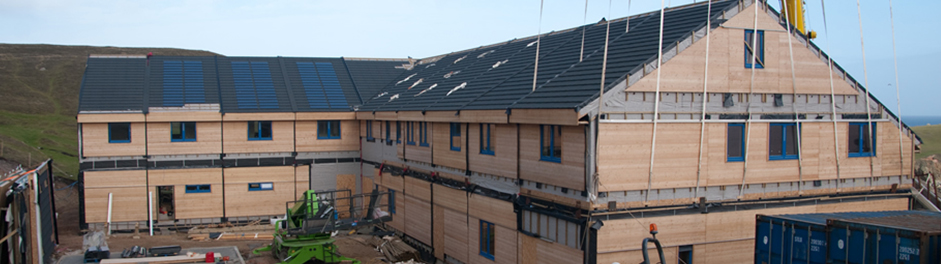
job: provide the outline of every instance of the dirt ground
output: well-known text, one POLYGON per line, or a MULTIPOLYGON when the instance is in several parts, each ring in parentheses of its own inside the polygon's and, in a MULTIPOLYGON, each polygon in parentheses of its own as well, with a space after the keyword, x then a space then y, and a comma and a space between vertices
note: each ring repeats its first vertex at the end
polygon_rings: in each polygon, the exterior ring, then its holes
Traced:
MULTIPOLYGON (((142 235, 140 239, 134 239, 131 234, 114 234, 107 241, 112 251, 116 252, 135 246, 150 247, 159 246, 178 245, 183 248, 233 246, 237 246, 247 264, 269 264, 278 263, 278 260, 271 256, 270 252, 264 252, 260 255, 251 254, 252 250, 268 245, 272 241, 266 240, 232 241, 193 241, 187 238, 187 234, 181 232, 173 235, 155 235, 151 238, 142 229, 142 235)), ((58 216, 57 220, 59 236, 59 243, 56 249, 56 255, 79 254, 82 247, 82 236, 79 229, 78 194, 76 185, 61 191, 69 184, 58 180, 55 183, 56 209, 58 216)), ((368 235, 353 235, 351 236, 338 236, 335 243, 342 255, 360 260, 364 264, 371 264, 388 263, 383 260, 383 255, 365 242, 368 235)))

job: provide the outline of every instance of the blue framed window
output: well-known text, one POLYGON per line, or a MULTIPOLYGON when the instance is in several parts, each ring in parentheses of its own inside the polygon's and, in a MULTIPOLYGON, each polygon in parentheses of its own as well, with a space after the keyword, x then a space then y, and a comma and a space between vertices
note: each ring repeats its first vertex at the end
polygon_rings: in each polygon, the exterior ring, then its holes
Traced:
POLYGON ((875 156, 876 142, 875 143, 876 135, 876 123, 851 123, 849 125, 849 157, 866 157, 875 156), (870 137, 870 130, 873 134, 870 137))
POLYGON ((799 131, 798 126, 794 123, 771 123, 769 126, 769 160, 781 160, 798 159, 798 143, 799 131))
POLYGON ((185 193, 211 193, 211 185, 205 184, 207 185, 186 185, 185 188, 185 193))
POLYGON ((561 163, 561 153, 562 149, 561 144, 561 126, 555 125, 540 125, 540 145, 541 151, 540 156, 541 156, 540 160, 561 163))
POLYGON ((480 233, 479 241, 480 255, 485 257, 490 260, 495 260, 494 254, 495 252, 495 231, 494 224, 480 219, 479 233, 480 233))
POLYGON ((419 146, 426 147, 430 146, 428 142, 428 123, 426 122, 418 122, 419 124, 419 146))
POLYGON ((414 136, 414 122, 406 122, 406 140, 408 145, 416 145, 416 144, 414 136))
POLYGON ((196 122, 171 122, 171 142, 189 142, 196 141, 196 122))
POLYGON ((273 190, 273 183, 271 182, 261 182, 257 183, 248 183, 248 190, 251 191, 264 191, 273 190))
POLYGON ((396 214, 395 201, 395 191, 390 189, 389 190, 388 202, 389 204, 389 210, 391 214, 396 214))
POLYGON ((392 143, 391 132, 390 121, 385 121, 385 136, 386 142, 391 144, 392 143))
POLYGON ((764 68, 764 30, 758 30, 756 35, 756 31, 752 30, 745 30, 745 68, 751 68, 754 66, 752 64, 753 58, 755 62, 754 68, 764 68), (753 55, 757 53, 757 59, 753 55), (757 45, 753 48, 752 45, 757 45), (757 36, 757 40, 755 39, 757 36))
POLYGON ((318 121, 318 126, 317 139, 341 139, 341 125, 339 120, 329 120, 327 121, 318 121))
POLYGON ((745 123, 728 123, 727 140, 727 162, 740 162, 745 160, 744 156, 745 154, 745 123))
POLYGON ((461 151, 461 124, 459 123, 450 123, 450 149, 453 151, 461 151))
POLYGON ((373 121, 371 120, 367 120, 365 121, 366 127, 366 140, 370 142, 374 142, 375 140, 374 136, 373 135, 373 121))
POLYGON ((401 143, 402 132, 401 127, 401 123, 400 121, 396 121, 396 142, 397 144, 401 143))
POLYGON ((271 126, 272 122, 270 121, 248 121, 248 140, 272 140, 272 130, 271 126))
POLYGON ((494 149, 492 143, 492 139, 491 135, 494 124, 480 124, 480 154, 495 155, 494 149))
POLYGON ((108 123, 109 139, 109 143, 131 143, 131 138, 130 123, 108 123))

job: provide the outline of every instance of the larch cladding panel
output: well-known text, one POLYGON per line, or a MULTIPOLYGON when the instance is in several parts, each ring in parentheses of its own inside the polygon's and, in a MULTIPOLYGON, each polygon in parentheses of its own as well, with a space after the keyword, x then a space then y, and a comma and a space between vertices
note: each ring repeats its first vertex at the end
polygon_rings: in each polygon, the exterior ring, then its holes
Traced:
POLYGON ((167 122, 150 122, 147 124, 148 152, 151 155, 174 155, 197 154, 217 154, 221 153, 222 141, 221 122, 196 122, 196 141, 178 142, 171 141, 171 124, 167 122))
POLYGON ((497 199, 478 194, 473 194, 468 197, 468 215, 502 226, 515 229, 516 227, 516 215, 513 208, 513 204, 510 202, 497 199))
MULTIPOLYGON (((583 263, 584 259, 584 252, 561 244, 559 244, 545 241, 541 239, 522 234, 518 234, 518 241, 519 253, 518 255, 519 263, 526 264, 558 264, 583 263)), ((638 262, 638 259, 633 259, 622 263, 629 263, 638 262)), ((599 259, 597 263, 612 263, 610 262, 604 262, 599 259)))
POLYGON ((490 260, 481 254, 481 243, 480 220, 489 222, 491 221, 470 216, 466 218, 468 222, 467 228, 468 232, 467 237, 468 242, 467 245, 469 263, 474 264, 507 263, 505 264, 517 263, 518 255, 518 236, 523 236, 518 234, 515 228, 508 228, 495 223, 494 227, 493 242, 495 243, 493 255, 494 259, 490 260))
POLYGON ((340 132, 341 138, 337 139, 318 139, 318 121, 296 121, 295 127, 296 139, 296 151, 301 152, 330 151, 359 151, 359 139, 357 133, 359 129, 359 122, 352 120, 342 120, 340 123, 340 132))
MULTIPOLYGON (((908 207, 908 199, 904 198, 863 201, 800 206, 725 212, 714 212, 707 214, 694 214, 658 217, 636 218, 628 218, 605 221, 605 225, 598 233, 597 245, 598 263, 610 263, 616 261, 624 262, 633 261, 641 246, 639 242, 650 235, 645 228, 652 223, 657 223, 659 229, 658 238, 662 242, 664 247, 673 247, 692 244, 696 245, 724 241, 733 241, 754 239, 755 233, 754 224, 755 214, 780 214, 825 213, 836 212, 841 210, 868 211, 903 210, 908 207)), ((742 244, 743 248, 731 252, 738 254, 753 251, 754 244, 742 244)))
POLYGON ((255 216, 280 215, 284 213, 286 202, 295 200, 295 172, 293 166, 276 166, 272 167, 254 167, 228 168, 224 169, 225 183, 225 194, 226 198, 225 209, 226 217, 255 216), (272 183, 274 187, 270 190, 249 190, 249 183, 272 183))
POLYGON ((116 222, 131 221, 144 221, 148 220, 147 203, 146 170, 123 170, 121 171, 85 171, 83 175, 85 192, 85 210, 86 222, 91 223, 107 222, 108 194, 112 193, 112 221, 116 222))
POLYGON ((452 188, 437 184, 433 184, 434 218, 434 244, 436 256, 445 254, 463 262, 468 264, 468 220, 467 211, 468 203, 466 191, 452 188))
MULTIPOLYGON (((411 132, 414 139, 414 145, 407 143, 408 139, 407 131, 403 136, 404 156, 406 160, 411 160, 429 163, 433 163, 432 154, 432 148, 436 146, 433 142, 432 141, 434 133, 434 127, 430 125, 432 123, 425 123, 429 125, 426 129, 428 144, 427 146, 422 146, 421 139, 422 132, 419 132, 420 128, 420 122, 403 122, 402 125, 405 126, 409 123, 413 126, 411 132)), ((446 145, 442 145, 437 147, 449 147, 446 145)), ((408 130, 403 127, 403 130, 408 130)))
MULTIPOLYGON (((248 140, 248 121, 227 121, 223 123, 224 149, 225 153, 263 153, 290 152, 294 152, 294 122, 290 121, 272 121, 271 126, 272 140, 248 140)), ((263 119, 255 121, 268 121, 263 119)))
POLYGON ((411 177, 404 177, 404 191, 407 195, 426 201, 432 201, 431 183, 417 178, 411 177))
MULTIPOLYGON (((796 88, 792 83, 791 60, 788 47, 788 35, 784 32, 784 28, 776 22, 763 10, 759 11, 758 30, 764 30, 764 68, 754 69, 754 86, 751 82, 752 68, 745 68, 745 53, 744 28, 754 28, 754 12, 750 8, 740 13, 722 25, 736 28, 719 27, 710 33, 709 68, 709 92, 722 93, 777 93, 790 94, 796 92, 800 94, 830 94, 830 79, 827 61, 818 57, 795 37, 791 39, 794 61, 794 74, 796 78, 796 88)), ((706 40, 701 39, 663 64, 660 79, 660 92, 702 92, 706 53, 706 40)), ((656 91, 657 74, 655 70, 626 90, 631 91, 656 91)), ((833 71, 834 92, 838 95, 854 95, 860 93, 843 79, 837 71, 833 71)))
POLYGON ((517 178, 517 157, 518 153, 517 134, 517 125, 513 124, 491 124, 490 136, 491 143, 490 145, 493 150, 494 155, 484 154, 480 152, 482 139, 485 141, 487 137, 484 130, 483 138, 481 135, 481 124, 477 123, 472 123, 470 127, 468 135, 468 149, 470 152, 468 156, 469 163, 469 170, 477 172, 501 176, 511 178, 517 178))
POLYGON ((466 170, 467 168, 466 155, 467 147, 465 143, 467 138, 466 132, 467 124, 459 124, 459 136, 455 139, 459 142, 452 142, 451 137, 451 130, 450 123, 433 123, 433 145, 436 146, 433 150, 433 159, 436 165, 444 166, 457 169, 466 170), (453 144, 460 150, 452 150, 451 145, 453 144))
MULTIPOLYGON (((180 219, 206 218, 223 217, 223 210, 222 205, 223 203, 222 168, 204 168, 200 169, 180 169, 148 170, 149 187, 156 193, 158 186, 174 186, 174 202, 175 218, 180 219), (210 185, 210 192, 202 193, 186 193, 186 185, 210 185)), ((153 204, 156 208, 157 203, 153 204)))
POLYGON ((87 157, 107 157, 130 156, 141 156, 146 155, 145 123, 130 123, 130 142, 124 143, 109 143, 109 123, 84 123, 81 125, 82 133, 82 156, 87 157))
POLYGON ((520 179, 528 180, 578 190, 585 190, 585 135, 584 126, 562 126, 561 163, 540 160, 541 153, 540 148, 540 125, 520 125, 520 147, 519 152, 520 179))
POLYGON ((404 211, 407 216, 405 220, 405 227, 404 232, 410 236, 428 245, 432 245, 432 210, 431 203, 411 196, 407 194, 395 198, 397 199, 403 199, 405 203, 404 211))

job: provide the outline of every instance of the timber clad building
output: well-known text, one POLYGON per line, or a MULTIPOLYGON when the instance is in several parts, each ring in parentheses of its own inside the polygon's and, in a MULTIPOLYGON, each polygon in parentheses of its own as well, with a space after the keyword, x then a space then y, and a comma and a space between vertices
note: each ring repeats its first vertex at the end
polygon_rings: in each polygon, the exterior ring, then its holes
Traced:
POLYGON ((649 223, 658 223, 669 263, 747 263, 755 244, 755 214, 896 210, 909 209, 909 194, 901 194, 911 185, 912 157, 920 139, 859 84, 797 30, 790 33, 777 12, 762 4, 756 12, 750 1, 712 2, 711 14, 705 2, 668 9, 664 15, 662 67, 657 67, 660 12, 648 13, 413 61, 329 58, 187 57, 117 58, 99 56, 88 59, 79 108, 83 225, 99 226, 106 222, 109 192, 114 198, 116 228, 148 222, 147 196, 152 192, 157 223, 189 224, 264 219, 283 214, 283 204, 307 190, 350 189, 365 193, 375 188, 393 193, 388 201, 395 220, 388 224, 417 246, 447 261, 465 263, 626 263, 641 259, 641 243, 649 223), (610 25, 610 38, 605 64, 605 33, 610 25), (706 64, 706 35, 710 42, 706 64))

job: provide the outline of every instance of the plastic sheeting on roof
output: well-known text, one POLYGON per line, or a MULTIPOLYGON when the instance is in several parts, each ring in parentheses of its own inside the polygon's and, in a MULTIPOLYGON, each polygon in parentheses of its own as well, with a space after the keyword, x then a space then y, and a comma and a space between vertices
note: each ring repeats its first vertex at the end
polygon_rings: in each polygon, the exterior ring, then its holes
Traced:
POLYGON ((463 82, 463 83, 455 87, 449 91, 446 95, 447 96, 448 96, 457 91, 466 87, 467 86, 467 82, 463 82))

